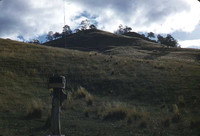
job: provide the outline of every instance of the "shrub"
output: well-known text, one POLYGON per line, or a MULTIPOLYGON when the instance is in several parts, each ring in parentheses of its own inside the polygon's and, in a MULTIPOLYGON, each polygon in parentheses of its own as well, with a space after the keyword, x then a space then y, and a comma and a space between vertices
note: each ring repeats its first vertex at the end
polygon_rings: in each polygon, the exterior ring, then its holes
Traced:
POLYGON ((37 99, 38 100, 32 100, 31 103, 28 104, 27 107, 28 105, 27 110, 27 118, 41 118, 42 114, 42 104, 41 100, 37 99))

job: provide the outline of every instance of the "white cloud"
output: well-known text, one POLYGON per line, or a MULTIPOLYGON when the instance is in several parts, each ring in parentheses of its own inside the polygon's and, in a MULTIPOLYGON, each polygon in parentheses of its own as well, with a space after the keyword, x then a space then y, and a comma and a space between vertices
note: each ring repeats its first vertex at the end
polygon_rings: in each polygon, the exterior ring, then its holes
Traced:
POLYGON ((191 40, 179 41, 179 45, 180 44, 182 48, 196 48, 200 49, 200 39, 195 39, 197 40, 191 40))
MULTIPOLYGON (((57 31, 61 32, 64 25, 63 16, 64 12, 63 7, 63 1, 61 0, 50 0, 52 1, 46 0, 28 0, 30 1, 24 0, 14 0, 16 1, 8 0, 4 0, 1 2, 0 9, 0 37, 7 38, 11 38, 17 40, 17 36, 21 35, 27 40, 38 36, 46 33, 51 30, 53 31, 57 31)), ((72 26, 74 26, 70 21, 70 17, 71 18, 80 12, 81 12, 76 5, 72 4, 70 5, 66 4, 66 15, 66 23, 72 26), (70 13, 68 12, 67 11, 70 11, 70 13)))
POLYGON ((192 32, 198 24, 200 20, 200 3, 196 0, 153 0, 149 1, 145 0, 99 0, 101 1, 93 0, 27 0, 2 0, 0 3, 0 37, 9 37, 13 39, 17 39, 17 36, 21 35, 27 40, 38 36, 46 33, 51 30, 61 32, 64 24, 63 20, 64 16, 63 5, 63 1, 65 1, 66 24, 70 25, 73 29, 77 27, 82 19, 87 18, 84 16, 76 18, 86 11, 92 16, 96 16, 95 20, 98 22, 98 28, 106 30, 112 32, 118 28, 119 24, 127 25, 132 27, 134 31, 152 31, 156 33, 171 33, 175 31, 192 32))
POLYGON ((120 23, 131 26, 136 31, 152 31, 158 33, 169 33, 173 32, 177 30, 181 30, 186 32, 190 32, 194 30, 195 26, 199 23, 200 17, 200 11, 199 13, 200 5, 197 0, 175 0, 177 1, 171 0, 153 0, 149 1, 143 0, 138 1, 136 0, 108 0, 110 1, 104 0, 99 1, 83 0, 74 0, 75 3, 80 6, 85 10, 92 14, 96 14, 100 17, 98 19, 100 26, 104 26, 105 30, 114 31, 120 23))

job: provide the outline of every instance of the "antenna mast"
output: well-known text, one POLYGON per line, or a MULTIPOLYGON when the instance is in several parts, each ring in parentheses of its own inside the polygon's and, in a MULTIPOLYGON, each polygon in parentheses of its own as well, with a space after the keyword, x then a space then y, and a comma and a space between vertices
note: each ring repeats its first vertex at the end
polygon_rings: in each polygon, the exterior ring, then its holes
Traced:
MULTIPOLYGON (((63 0, 63 5, 64 17, 64 28, 66 24, 66 20, 65 15, 66 17, 65 10, 65 0, 63 0)), ((65 43, 64 47, 66 48, 66 33, 65 31, 64 36, 65 43)))

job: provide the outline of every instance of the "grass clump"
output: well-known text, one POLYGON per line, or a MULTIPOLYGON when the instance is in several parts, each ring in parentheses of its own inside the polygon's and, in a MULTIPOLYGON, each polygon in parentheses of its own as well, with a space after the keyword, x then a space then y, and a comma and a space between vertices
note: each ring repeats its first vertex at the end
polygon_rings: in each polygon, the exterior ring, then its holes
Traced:
POLYGON ((173 113, 172 122, 175 123, 179 122, 181 118, 178 106, 175 104, 172 105, 173 111, 173 113))
POLYGON ((115 103, 106 102, 108 103, 103 103, 101 108, 100 109, 98 114, 104 119, 102 120, 122 120, 126 118, 127 114, 127 109, 125 104, 118 102, 113 102, 115 103))
MULTIPOLYGON (((81 87, 79 87, 77 91, 77 92, 74 93, 75 97, 78 98, 85 98, 87 105, 93 105, 94 99, 94 98, 85 88, 81 87)), ((73 97, 73 94, 72 95, 73 97)))
POLYGON ((73 101, 73 93, 72 92, 68 92, 67 97, 67 104, 71 104, 73 101))
POLYGON ((142 110, 138 111, 134 108, 133 109, 129 109, 128 111, 127 118, 127 123, 128 125, 132 124, 132 123, 137 121, 140 120, 141 120, 140 127, 145 128, 146 128, 147 124, 147 122, 149 119, 149 115, 148 111, 147 113, 145 109, 140 109, 142 110))
POLYGON ((79 98, 85 98, 88 94, 87 90, 85 88, 81 87, 79 87, 76 93, 76 97, 79 98))
POLYGON ((41 101, 42 100, 36 99, 35 101, 35 99, 31 101, 32 102, 28 104, 27 107, 27 118, 31 119, 34 118, 41 118, 42 116, 42 110, 43 106, 41 105, 43 105, 41 101))
POLYGON ((104 115, 104 120, 121 120, 125 119, 125 118, 127 115, 127 110, 123 107, 114 107, 110 109, 106 112, 108 113, 104 115))
POLYGON ((99 115, 102 116, 103 120, 122 120, 127 119, 127 124, 131 124, 134 121, 138 120, 142 119, 141 120, 146 122, 149 118, 149 114, 143 109, 140 111, 138 111, 134 108, 132 108, 128 105, 124 103, 120 102, 112 102, 114 103, 107 102, 106 104, 105 102, 99 111, 99 115))
POLYGON ((88 93, 86 96, 86 101, 87 105, 93 105, 94 99, 94 97, 90 94, 88 93))

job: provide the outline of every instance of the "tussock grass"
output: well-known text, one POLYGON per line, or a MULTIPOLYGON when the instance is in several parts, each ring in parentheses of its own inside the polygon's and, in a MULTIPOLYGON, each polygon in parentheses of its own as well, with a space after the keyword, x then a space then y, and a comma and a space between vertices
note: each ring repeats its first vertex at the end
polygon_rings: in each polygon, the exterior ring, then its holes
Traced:
POLYGON ((120 102, 112 102, 114 103, 108 102, 103 102, 101 106, 99 107, 98 112, 98 116, 102 118, 104 120, 121 120, 125 118, 127 114, 127 109, 125 104, 120 102))
POLYGON ((145 128, 146 128, 148 120, 150 119, 150 116, 148 112, 143 108, 139 110, 136 110, 134 107, 133 109, 129 109, 128 111, 127 120, 127 124, 129 125, 135 122, 140 121, 140 127, 145 128))
POLYGON ((175 123, 179 122, 181 118, 181 114, 180 114, 178 106, 175 104, 172 105, 173 111, 173 113, 172 122, 175 123))
POLYGON ((72 91, 69 91, 67 97, 67 101, 65 102, 63 107, 65 107, 65 104, 68 108, 69 107, 73 108, 75 103, 77 103, 77 100, 83 100, 85 101, 87 106, 92 106, 94 102, 94 96, 87 91, 84 87, 78 87, 78 89, 76 90, 72 89, 72 91))
POLYGON ((125 103, 119 102, 106 102, 108 103, 103 103, 101 107, 99 108, 98 115, 104 120, 122 120, 126 119, 127 120, 127 124, 131 124, 135 121, 139 120, 148 121, 149 117, 149 114, 145 109, 137 110, 129 105, 125 103))
POLYGON ((94 97, 90 94, 89 93, 86 95, 86 99, 85 97, 87 105, 93 105, 94 99, 94 97))
POLYGON ((36 118, 41 118, 42 117, 43 105, 40 99, 32 99, 28 105, 27 106, 27 118, 31 118, 29 119, 36 118))
POLYGON ((94 99, 94 98, 85 88, 81 87, 79 87, 75 93, 74 91, 74 97, 79 98, 85 98, 85 100, 88 106, 89 105, 93 105, 94 99))
POLYGON ((85 98, 88 94, 87 90, 85 88, 81 87, 79 87, 76 93, 76 97, 79 98, 85 98))
POLYGON ((67 95, 67 104, 71 104, 73 101, 73 93, 72 92, 68 92, 67 95))

